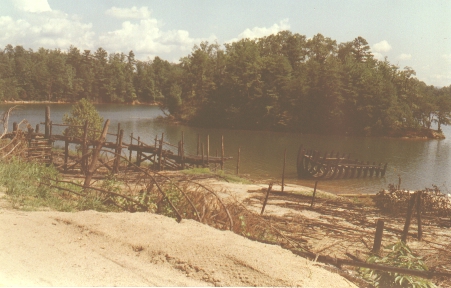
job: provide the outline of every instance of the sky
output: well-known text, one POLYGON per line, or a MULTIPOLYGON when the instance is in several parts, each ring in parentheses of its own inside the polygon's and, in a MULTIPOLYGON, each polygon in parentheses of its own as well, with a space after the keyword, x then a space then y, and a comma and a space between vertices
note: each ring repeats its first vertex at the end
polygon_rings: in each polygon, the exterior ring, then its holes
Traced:
POLYGON ((126 0, 0 0, 0 50, 9 44, 35 50, 39 48, 67 50, 72 45, 82 50, 95 50, 101 47, 110 53, 117 52, 128 53, 131 49, 139 60, 151 60, 156 56, 172 62, 178 62, 180 58, 189 55, 195 45, 205 41, 222 44, 246 38, 258 38, 286 30, 303 35, 310 38, 319 33, 340 43, 351 41, 360 36, 366 39, 375 57, 381 60, 387 57, 388 61, 401 69, 409 67, 416 71, 416 77, 427 84, 439 87, 451 85, 451 0, 443 0, 276 0, 126 0))

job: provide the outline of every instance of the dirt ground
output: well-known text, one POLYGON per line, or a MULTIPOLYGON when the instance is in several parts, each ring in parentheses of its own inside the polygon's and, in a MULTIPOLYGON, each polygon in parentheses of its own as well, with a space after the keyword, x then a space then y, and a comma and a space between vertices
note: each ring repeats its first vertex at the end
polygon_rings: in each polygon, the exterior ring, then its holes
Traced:
POLYGON ((30 212, 11 209, 6 201, 2 198, 0 208, 0 260, 0 286, 291 286, 314 287, 357 287, 339 275, 322 269, 322 264, 313 262, 298 256, 278 246, 252 241, 228 231, 220 231, 191 220, 183 220, 179 224, 173 219, 149 213, 102 213, 91 211, 68 213, 48 211, 30 212))

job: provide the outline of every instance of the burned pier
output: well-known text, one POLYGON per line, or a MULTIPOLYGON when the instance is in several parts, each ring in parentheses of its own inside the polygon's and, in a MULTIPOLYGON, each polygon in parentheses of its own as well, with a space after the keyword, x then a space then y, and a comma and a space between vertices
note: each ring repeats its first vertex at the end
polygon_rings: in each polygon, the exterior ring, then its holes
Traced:
POLYGON ((382 167, 382 163, 376 164, 376 162, 370 163, 356 160, 352 160, 350 154, 342 154, 341 157, 339 152, 334 153, 334 151, 322 153, 316 150, 305 150, 302 145, 299 149, 297 160, 297 170, 298 178, 333 179, 348 178, 373 177, 371 176, 384 177, 387 167, 387 163, 382 167))

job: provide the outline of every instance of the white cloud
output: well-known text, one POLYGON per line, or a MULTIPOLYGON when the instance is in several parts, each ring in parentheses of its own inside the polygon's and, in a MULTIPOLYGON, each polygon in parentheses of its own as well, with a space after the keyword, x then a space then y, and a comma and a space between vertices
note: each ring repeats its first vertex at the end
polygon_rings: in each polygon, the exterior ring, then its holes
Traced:
POLYGON ((13 3, 16 8, 16 9, 27 12, 37 13, 42 12, 51 11, 50 5, 48 4, 47 0, 12 0, 13 3))
POLYGON ((390 44, 385 40, 382 41, 377 43, 373 45, 372 50, 376 52, 387 52, 391 50, 392 48, 390 44))
POLYGON ((375 59, 382 61, 385 59, 385 56, 378 52, 374 52, 372 53, 375 59))
POLYGON ((451 62, 451 54, 444 54, 443 53, 442 58, 444 58, 446 61, 451 62))
POLYGON ((404 60, 408 60, 412 58, 412 55, 410 54, 403 53, 397 57, 399 58, 397 59, 404 60))
POLYGON ((226 42, 228 43, 235 42, 241 39, 246 38, 252 39, 259 38, 273 34, 276 34, 281 31, 290 29, 289 20, 290 19, 284 19, 277 23, 274 24, 270 27, 255 27, 251 29, 248 28, 238 35, 239 36, 228 41, 226 42))
POLYGON ((133 8, 123 8, 113 7, 109 9, 105 12, 105 14, 116 18, 123 19, 143 19, 150 18, 151 11, 148 10, 148 7, 144 7, 138 8, 135 6, 131 7, 133 8))
POLYGON ((38 1, 32 0, 28 1, 22 0, 19 1, 15 0, 13 3, 17 10, 28 12, 21 15, 22 19, 15 19, 9 16, 0 16, 0 43, 3 47, 7 44, 20 45, 27 49, 29 48, 36 49, 40 47, 50 48, 48 49, 60 48, 65 49, 72 45, 82 49, 91 49, 93 45, 93 38, 95 34, 92 30, 92 24, 88 23, 84 23, 79 19, 57 10, 52 10, 46 1, 38 1))
POLYGON ((162 54, 173 54, 184 55, 192 49, 194 45, 204 41, 214 42, 217 38, 213 35, 207 38, 194 38, 190 37, 189 32, 185 30, 163 30, 163 25, 156 19, 150 17, 136 22, 126 21, 122 23, 121 28, 104 34, 99 37, 99 45, 108 51, 119 52, 125 52, 133 50, 138 59, 142 59, 151 58, 157 55, 162 56, 162 54))

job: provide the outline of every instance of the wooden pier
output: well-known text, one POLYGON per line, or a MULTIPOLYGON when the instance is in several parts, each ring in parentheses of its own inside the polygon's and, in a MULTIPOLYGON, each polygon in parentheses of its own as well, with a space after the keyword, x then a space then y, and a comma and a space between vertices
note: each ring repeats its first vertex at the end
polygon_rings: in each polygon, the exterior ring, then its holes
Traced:
POLYGON ((316 150, 305 150, 302 145, 299 149, 297 161, 297 168, 298 178, 334 179, 347 178, 372 177, 373 175, 377 177, 384 177, 386 171, 387 165, 386 163, 383 167, 381 163, 377 164, 374 161, 373 163, 354 160, 350 159, 350 154, 346 155, 342 153, 341 157, 339 152, 334 153, 334 151, 330 152, 321 153, 316 150))
POLYGON ((109 125, 109 119, 105 122, 103 131, 95 131, 102 134, 99 139, 87 139, 88 132, 94 130, 89 127, 88 122, 80 126, 52 123, 50 116, 50 109, 48 105, 45 110, 45 122, 36 125, 34 130, 29 124, 26 131, 19 131, 17 122, 13 124, 13 131, 4 136, 13 139, 19 133, 23 133, 28 142, 27 153, 28 159, 42 162, 48 165, 52 163, 61 168, 66 172, 74 170, 85 174, 89 173, 89 167, 95 157, 100 166, 96 168, 104 167, 113 173, 117 173, 122 169, 132 169, 132 165, 140 167, 146 161, 150 162, 151 168, 159 171, 166 170, 181 170, 196 167, 208 167, 212 164, 219 165, 223 169, 225 161, 233 158, 224 156, 224 137, 221 138, 221 156, 211 156, 209 136, 207 136, 206 154, 204 152, 204 144, 200 142, 200 136, 198 136, 198 155, 185 154, 184 135, 183 131, 177 146, 164 141, 164 132, 161 137, 155 136, 154 143, 150 144, 143 142, 140 137, 135 138, 131 132, 129 144, 124 142, 124 131, 118 123, 117 133, 108 133, 109 125), (74 137, 52 133, 54 127, 73 127, 81 129, 84 137, 74 137), (63 163, 54 163, 54 157, 55 152, 53 147, 55 142, 64 142, 63 163), (71 144, 79 145, 78 154, 68 150, 71 144), (105 141, 107 134, 116 138, 114 142, 105 141), (109 156, 99 157, 101 151, 108 152, 109 156), (40 133, 40 124, 45 126, 45 133, 40 133), (200 155, 199 147, 203 147, 200 155))

